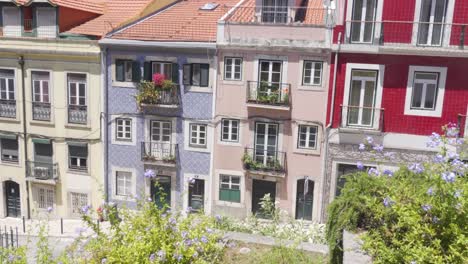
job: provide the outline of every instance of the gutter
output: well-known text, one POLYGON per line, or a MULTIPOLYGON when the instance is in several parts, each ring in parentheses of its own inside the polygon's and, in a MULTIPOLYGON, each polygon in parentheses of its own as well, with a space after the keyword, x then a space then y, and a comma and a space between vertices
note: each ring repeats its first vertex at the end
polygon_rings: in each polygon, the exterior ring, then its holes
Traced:
POLYGON ((195 49, 199 48, 204 49, 216 49, 216 42, 175 42, 153 41, 127 40, 119 39, 113 39, 105 38, 101 40, 100 39, 99 44, 103 46, 107 46, 111 45, 119 47, 136 47, 145 48, 143 47, 152 48, 180 48, 195 49))
POLYGON ((22 92, 22 103, 23 119, 22 124, 23 122, 23 137, 24 143, 23 141, 24 151, 24 161, 25 167, 24 165, 25 173, 26 190, 27 212, 27 219, 31 219, 30 196, 29 186, 29 182, 26 179, 28 171, 27 165, 28 153, 28 148, 27 146, 28 142, 28 138, 26 116, 26 103, 25 80, 25 71, 24 66, 25 62, 22 54, 18 59, 18 64, 19 64, 21 68, 22 92))
POLYGON ((109 201, 109 190, 108 181, 109 183, 108 174, 109 170, 108 161, 109 151, 108 140, 109 142, 108 133, 108 91, 107 93, 108 85, 108 79, 107 58, 108 48, 103 48, 101 54, 101 62, 102 60, 101 69, 101 75, 103 79, 104 90, 103 88, 104 112, 103 119, 104 127, 103 131, 104 135, 104 189, 104 199, 107 204, 109 201))
POLYGON ((323 173, 322 188, 322 201, 320 219, 321 224, 324 220, 325 216, 325 209, 326 207, 324 194, 326 193, 326 188, 327 170, 329 162, 328 158, 329 146, 329 141, 330 133, 333 122, 335 102, 336 87, 337 77, 338 60, 341 44, 341 39, 342 35, 340 31, 338 38, 338 47, 335 53, 333 75, 332 91, 332 95, 330 103, 330 115, 329 122, 325 128, 325 142, 323 162, 322 161, 323 166, 322 173, 323 173))
POLYGON ((0 48, 0 52, 10 53, 14 53, 19 54, 17 53, 26 54, 36 54, 41 53, 39 54, 56 55, 62 55, 77 56, 94 57, 99 56, 99 52, 87 52, 69 51, 49 50, 44 49, 44 50, 33 49, 19 48, 11 47, 13 48, 0 48))

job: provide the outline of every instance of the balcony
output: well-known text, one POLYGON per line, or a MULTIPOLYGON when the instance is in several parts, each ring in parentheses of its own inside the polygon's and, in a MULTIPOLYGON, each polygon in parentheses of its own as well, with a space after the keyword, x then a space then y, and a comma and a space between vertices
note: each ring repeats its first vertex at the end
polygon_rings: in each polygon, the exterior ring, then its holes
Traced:
POLYGON ((35 102, 34 101, 32 105, 33 107, 33 120, 44 121, 50 121, 51 119, 51 104, 49 103, 35 102))
POLYGON ((34 162, 36 161, 27 161, 27 176, 28 180, 50 181, 54 181, 58 180, 58 163, 34 162))
POLYGON ((268 176, 277 177, 281 178, 285 177, 286 169, 286 153, 275 150, 269 150, 264 148, 260 148, 245 148, 245 152, 242 158, 244 169, 248 171, 252 174, 268 176))
POLYGON ((10 118, 15 119, 16 117, 16 100, 0 100, 0 117, 5 118, 10 118))
POLYGON ((399 48, 407 46, 412 47, 429 48, 454 47, 463 49, 465 45, 465 38, 467 25, 455 23, 449 24, 448 23, 401 21, 365 21, 347 20, 345 26, 346 33, 345 44, 365 44, 369 45, 397 47, 399 48), (450 30, 450 38, 448 33, 450 30))
POLYGON ((248 107, 263 108, 282 110, 290 110, 290 106, 291 96, 290 98, 291 85, 287 83, 273 83, 269 82, 247 81, 247 95, 246 95, 248 107))
POLYGON ((153 83, 147 82, 149 83, 140 83, 140 90, 137 96, 137 101, 141 109, 154 108, 179 108, 181 102, 180 95, 180 86, 172 83, 165 87, 156 87, 153 83))
POLYGON ((68 123, 75 124, 87 124, 87 106, 75 105, 69 105, 68 108, 68 123))
POLYGON ((371 107, 351 106, 340 105, 340 130, 347 131, 345 130, 358 131, 364 130, 367 131, 384 132, 384 109, 371 107))
POLYGON ((177 144, 166 143, 158 142, 141 142, 141 157, 142 161, 149 162, 159 163, 163 165, 175 166, 177 158, 178 146, 177 144))

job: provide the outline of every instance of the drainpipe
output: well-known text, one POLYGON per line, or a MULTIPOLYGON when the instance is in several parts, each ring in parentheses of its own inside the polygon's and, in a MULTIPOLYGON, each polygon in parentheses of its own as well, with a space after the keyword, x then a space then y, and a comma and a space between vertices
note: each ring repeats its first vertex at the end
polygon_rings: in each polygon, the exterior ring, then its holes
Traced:
POLYGON ((342 35, 340 31, 338 38, 338 47, 335 53, 334 64, 332 90, 332 95, 330 103, 330 113, 329 122, 325 129, 325 144, 324 148, 323 167, 322 171, 323 175, 322 188, 322 206, 320 218, 320 222, 323 222, 325 217, 325 208, 326 206, 325 201, 325 197, 323 196, 326 192, 327 187, 326 186, 327 171, 329 159, 327 158, 329 149, 329 140, 331 127, 333 123, 334 111, 335 102, 336 86, 337 75, 338 61, 339 54, 341 46, 341 39, 342 35))
MULTIPOLYGON (((28 152, 27 144, 28 142, 27 132, 26 99, 25 78, 25 74, 24 63, 25 65, 24 57, 21 55, 18 59, 18 64, 20 65, 21 69, 22 91, 22 97, 23 127, 24 149, 25 179, 27 176, 28 170, 27 166, 28 152)), ((30 208, 29 183, 26 179, 26 189, 27 211, 27 218, 31 220, 30 208)))
POLYGON ((104 137, 104 193, 104 198, 106 203, 110 202, 109 201, 109 189, 108 182, 109 184, 108 176, 109 178, 108 171, 109 173, 108 158, 109 151, 108 142, 109 141, 108 134, 108 79, 107 58, 108 48, 104 48, 106 49, 101 49, 101 71, 105 73, 102 74, 104 81, 103 79, 104 90, 103 88, 104 112, 103 118, 104 126, 103 133, 105 133, 104 137))
MULTIPOLYGON (((213 133, 216 134, 216 124, 215 120, 216 114, 216 104, 218 77, 218 50, 216 47, 215 52, 213 57, 214 63, 214 76, 212 96, 212 109, 211 122, 213 126, 213 133)), ((206 213, 211 214, 213 209, 212 206, 214 200, 213 193, 213 188, 214 174, 215 176, 214 169, 214 151, 215 145, 214 134, 210 140, 212 140, 211 146, 210 165, 210 174, 207 182, 208 186, 209 194, 208 209, 206 213)))

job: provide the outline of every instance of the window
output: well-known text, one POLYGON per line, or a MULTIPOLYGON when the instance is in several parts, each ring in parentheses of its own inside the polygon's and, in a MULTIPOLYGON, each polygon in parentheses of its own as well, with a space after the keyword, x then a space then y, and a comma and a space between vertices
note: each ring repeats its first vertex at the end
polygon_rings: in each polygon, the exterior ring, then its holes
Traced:
POLYGON ((55 192, 53 189, 49 188, 43 188, 39 187, 37 190, 37 204, 38 208, 42 209, 46 209, 50 207, 53 207, 55 203, 55 192))
POLYGON ((49 82, 50 77, 49 76, 49 72, 32 71, 33 94, 33 98, 34 102, 43 103, 49 103, 50 99, 49 82))
POLYGON ((242 80, 242 58, 225 57, 225 74, 224 79, 227 80, 235 80, 237 81, 242 80))
POLYGON ((231 142, 239 142, 239 122, 241 121, 234 119, 222 119, 221 134, 221 139, 222 141, 231 142))
POLYGON ((165 79, 172 79, 172 63, 162 62, 152 62, 152 74, 159 73, 157 74, 161 74, 165 76, 165 79))
POLYGON ((351 20, 354 22, 351 22, 351 42, 366 43, 373 43, 374 26, 375 22, 374 21, 376 16, 377 0, 354 0, 353 3, 352 15, 351 20))
POLYGON ((240 177, 238 176, 224 175, 220 175, 220 179, 219 200, 222 201, 240 203, 240 177))
POLYGON ((206 140, 207 138, 207 125, 201 124, 190 124, 190 145, 191 147, 202 148, 206 148, 207 144, 206 140))
POLYGON ((121 196, 131 196, 132 194, 132 174, 131 172, 121 171, 117 171, 116 174, 116 195, 121 196))
POLYGON ((10 139, 2 138, 0 139, 1 145, 1 160, 5 162, 9 162, 18 163, 18 150, 19 152, 18 144, 18 140, 16 139, 10 139))
POLYGON ((262 3, 262 22, 271 23, 284 23, 288 22, 288 1, 286 0, 263 0, 262 3))
POLYGON ((445 21, 447 9, 447 0, 421 0, 420 19, 419 23, 418 36, 418 45, 429 45, 438 46, 442 45, 443 34, 445 25, 445 21))
POLYGON ((20 37, 22 34, 22 25, 21 16, 22 18, 21 10, 19 7, 13 6, 8 6, 4 5, 3 7, 2 5, 2 11, 1 17, 3 20, 2 27, 3 25, 3 36, 16 37, 20 37))
POLYGON ((303 149, 316 149, 317 147, 317 143, 318 127, 316 126, 303 125, 299 125, 298 132, 298 148, 303 149))
POLYGON ((15 71, 11 70, 0 69, 0 100, 15 100, 15 96, 14 77, 14 72, 15 71))
POLYGON ((140 79, 140 65, 138 61, 128 60, 117 59, 115 62, 116 68, 115 77, 117 82, 138 82, 140 79))
POLYGON ((352 70, 351 75, 351 81, 348 104, 345 109, 347 113, 347 126, 364 126, 373 127, 374 123, 375 108, 376 102, 376 96, 378 73, 377 71, 369 70, 352 70))
POLYGON ((115 120, 116 126, 116 139, 119 140, 132 140, 132 119, 122 118, 118 118, 115 120))
POLYGON ((414 81, 412 95, 411 105, 411 109, 430 110, 434 110, 435 108, 437 95, 439 74, 435 73, 415 72, 414 75, 414 81))
POLYGON ((82 106, 86 105, 86 89, 87 83, 85 74, 68 74, 69 99, 69 104, 71 105, 82 106))
POLYGON ((321 85, 322 81, 323 62, 315 61, 304 61, 303 78, 303 85, 317 85, 315 86, 321 85))
POLYGON ((75 170, 87 170, 88 149, 88 145, 69 145, 69 168, 75 170))
POLYGON ((23 22, 24 32, 28 32, 29 33, 33 32, 33 10, 31 6, 23 6, 23 22))
POLYGON ((54 8, 44 7, 37 7, 36 9, 35 7, 37 20, 35 21, 36 25, 36 32, 38 37, 47 38, 55 38, 57 37, 58 29, 56 15, 58 9, 54 8))
POLYGON ((81 215, 81 211, 83 207, 88 205, 88 194, 82 193, 71 192, 70 195, 70 199, 71 207, 70 205, 71 211, 71 215, 75 216, 79 216, 81 215))
POLYGON ((208 87, 209 85, 209 68, 210 68, 209 64, 206 64, 194 63, 192 64, 185 64, 183 67, 183 81, 184 85, 189 85, 203 87, 208 87))

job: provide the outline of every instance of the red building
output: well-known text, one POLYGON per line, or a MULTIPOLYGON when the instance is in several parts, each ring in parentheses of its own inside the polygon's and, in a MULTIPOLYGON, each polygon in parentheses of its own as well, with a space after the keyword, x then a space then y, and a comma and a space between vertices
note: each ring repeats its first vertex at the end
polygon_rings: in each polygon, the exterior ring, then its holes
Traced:
POLYGON ((440 132, 442 126, 450 122, 457 123, 460 128, 460 137, 467 136, 466 121, 468 98, 468 47, 465 47, 468 19, 468 0, 342 0, 337 2, 337 23, 333 34, 328 117, 329 132, 324 185, 324 204, 330 202, 339 192, 340 186, 345 182, 340 176, 356 169, 356 163, 360 160, 366 167, 380 167, 381 171, 394 169, 402 162, 417 162, 431 160, 435 150, 427 147, 427 136, 433 132, 440 132), (384 146, 388 159, 379 165, 375 159, 383 159, 367 151, 358 150, 359 143, 365 142, 367 136, 371 136, 375 144, 384 146))

